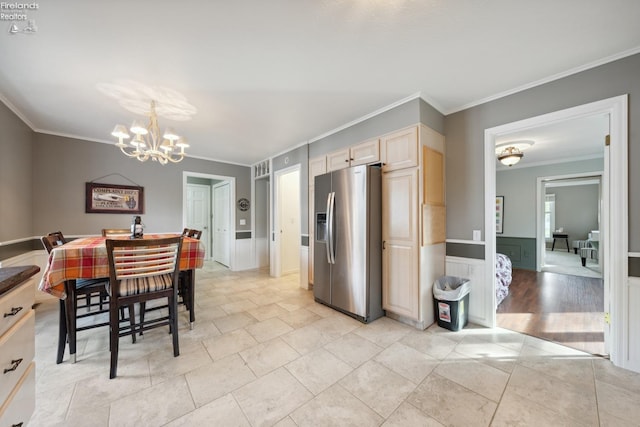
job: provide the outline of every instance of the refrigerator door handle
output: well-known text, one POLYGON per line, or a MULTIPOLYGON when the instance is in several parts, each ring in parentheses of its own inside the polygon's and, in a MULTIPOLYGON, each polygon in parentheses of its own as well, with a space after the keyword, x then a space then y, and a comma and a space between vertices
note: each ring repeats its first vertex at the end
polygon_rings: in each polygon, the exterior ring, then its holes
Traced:
POLYGON ((331 264, 335 264, 335 249, 334 224, 335 202, 335 192, 331 192, 328 196, 328 203, 327 210, 328 214, 327 221, 328 225, 327 226, 327 250, 328 262, 331 264))

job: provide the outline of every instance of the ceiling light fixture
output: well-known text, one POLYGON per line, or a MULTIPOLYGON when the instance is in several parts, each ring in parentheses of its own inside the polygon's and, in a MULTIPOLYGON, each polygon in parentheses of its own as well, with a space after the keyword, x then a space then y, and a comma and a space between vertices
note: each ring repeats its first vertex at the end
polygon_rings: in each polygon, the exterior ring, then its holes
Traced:
POLYGON ((186 142, 185 138, 181 137, 171 128, 167 128, 162 136, 160 135, 157 115, 155 108, 155 103, 152 99, 149 116, 149 123, 146 127, 138 121, 134 121, 129 130, 136 136, 127 144, 122 140, 131 138, 125 126, 117 124, 111 134, 120 141, 115 144, 127 157, 133 157, 142 162, 146 161, 151 158, 152 160, 164 165, 170 162, 177 163, 184 159, 185 153, 184 149, 190 146, 186 142))
POLYGON ((517 148, 512 146, 508 146, 497 157, 500 162, 505 165, 510 167, 518 163, 522 158, 524 154, 517 148))

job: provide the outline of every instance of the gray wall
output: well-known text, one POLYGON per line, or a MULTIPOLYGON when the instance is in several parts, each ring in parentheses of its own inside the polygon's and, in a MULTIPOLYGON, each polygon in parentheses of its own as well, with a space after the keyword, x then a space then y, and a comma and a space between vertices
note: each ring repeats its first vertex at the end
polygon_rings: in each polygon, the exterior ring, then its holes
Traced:
POLYGON ((547 189, 547 194, 555 194, 555 229, 563 227, 563 232, 567 233, 569 237, 569 244, 572 245, 573 240, 586 240, 590 231, 598 229, 599 186, 595 184, 587 185, 561 187, 556 187, 547 189))
MULTIPOLYGON (((536 182, 538 177, 553 176, 587 172, 601 172, 603 168, 603 159, 592 159, 582 161, 562 163, 542 166, 498 171, 496 175, 496 196, 505 196, 504 217, 504 228, 503 237, 536 237, 536 182)), ((556 221, 556 226, 560 223, 556 221)))
POLYGON ((0 228, 0 242, 22 238, 31 236, 32 222, 32 166, 31 162, 32 154, 32 141, 33 133, 28 126, 2 103, 0 103, 0 228))
POLYGON ((484 165, 483 161, 484 129, 559 110, 629 93, 629 149, 628 153, 629 167, 629 251, 640 252, 640 168, 632 167, 640 162, 640 55, 635 55, 533 88, 450 115, 445 118, 445 130, 447 150, 446 163, 447 201, 447 239, 468 239, 474 229, 482 229, 484 224, 484 165))
MULTIPOLYGON (((132 185, 130 181, 144 187, 145 205, 143 219, 147 232, 161 232, 178 231, 182 230, 183 171, 187 171, 236 177, 236 197, 250 199, 250 168, 246 167, 191 158, 186 158, 182 162, 163 166, 151 161, 142 163, 125 157, 117 148, 110 144, 95 143, 68 138, 35 133, 32 162, 33 178, 33 209, 34 213, 33 230, 26 235, 39 235, 58 229, 69 235, 82 234, 98 234, 103 227, 121 227, 130 225, 131 216, 122 214, 85 214, 85 183, 106 175, 117 174, 124 176, 113 175, 97 180, 104 183, 132 185)), ((236 224, 237 230, 250 229, 236 224)))
POLYGON ((268 238, 269 234, 269 207, 270 181, 267 177, 262 179, 255 180, 255 199, 253 207, 255 211, 255 223, 254 232, 256 238, 268 238))

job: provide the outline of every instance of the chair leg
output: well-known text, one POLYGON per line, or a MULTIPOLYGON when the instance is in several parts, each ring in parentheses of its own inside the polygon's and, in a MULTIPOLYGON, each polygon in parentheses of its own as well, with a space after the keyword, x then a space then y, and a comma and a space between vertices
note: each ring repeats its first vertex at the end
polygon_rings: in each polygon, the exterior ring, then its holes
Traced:
POLYGON ((58 345, 56 363, 59 364, 62 362, 66 345, 67 335, 67 319, 65 305, 65 300, 59 300, 59 328, 58 345))
POLYGON ((71 363, 76 363, 76 324, 77 304, 75 288, 75 283, 71 281, 65 283, 65 285, 67 296, 65 300, 65 305, 67 329, 67 333, 69 345, 69 350, 71 363))
POLYGON ((179 356, 179 344, 178 335, 177 312, 177 298, 175 294, 169 297, 169 312, 171 327, 172 336, 173 344, 173 352, 175 357, 179 356))
POLYGON ((192 331, 195 320, 195 311, 194 307, 195 305, 194 301, 195 301, 194 295, 195 287, 195 270, 189 270, 188 273, 187 284, 186 286, 187 290, 188 304, 187 306, 189 310, 190 328, 192 331))
POLYGON ((134 304, 132 304, 128 306, 130 326, 132 334, 131 335, 132 339, 132 343, 136 343, 136 334, 135 313, 135 309, 134 304))
POLYGON ((117 361, 118 357, 119 337, 119 324, 118 309, 115 304, 110 302, 110 310, 109 314, 110 330, 110 379, 116 378, 117 373, 117 361))
POLYGON ((141 325, 140 329, 140 333, 141 337, 143 335, 143 331, 142 328, 144 324, 145 313, 146 309, 146 303, 147 302, 143 301, 141 302, 140 303, 140 325, 141 325))

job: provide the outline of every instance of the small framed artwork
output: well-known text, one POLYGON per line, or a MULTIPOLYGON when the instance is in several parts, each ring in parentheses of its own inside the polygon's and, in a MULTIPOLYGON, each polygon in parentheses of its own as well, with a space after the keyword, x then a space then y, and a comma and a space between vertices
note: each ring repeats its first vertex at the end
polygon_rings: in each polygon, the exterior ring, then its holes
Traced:
POLYGON ((138 214, 144 213, 144 187, 107 184, 91 182, 86 182, 86 213, 115 213, 138 214))
POLYGON ((504 214, 504 196, 496 196, 496 209, 495 213, 496 217, 496 234, 503 234, 504 214))

